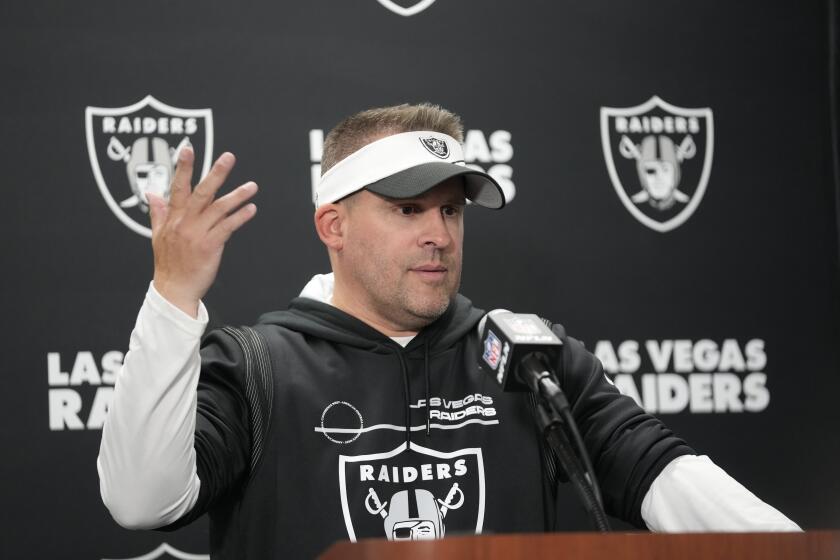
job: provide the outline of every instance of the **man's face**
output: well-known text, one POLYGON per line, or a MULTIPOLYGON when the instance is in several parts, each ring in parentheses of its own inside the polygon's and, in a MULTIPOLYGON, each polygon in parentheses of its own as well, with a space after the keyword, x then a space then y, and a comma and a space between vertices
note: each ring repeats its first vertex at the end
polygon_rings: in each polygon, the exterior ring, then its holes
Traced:
POLYGON ((462 262, 464 194, 462 178, 456 177, 440 184, 415 199, 390 199, 363 190, 355 194, 347 209, 345 241, 341 256, 344 273, 353 297, 384 319, 403 328, 420 329, 444 313, 459 288, 462 262))

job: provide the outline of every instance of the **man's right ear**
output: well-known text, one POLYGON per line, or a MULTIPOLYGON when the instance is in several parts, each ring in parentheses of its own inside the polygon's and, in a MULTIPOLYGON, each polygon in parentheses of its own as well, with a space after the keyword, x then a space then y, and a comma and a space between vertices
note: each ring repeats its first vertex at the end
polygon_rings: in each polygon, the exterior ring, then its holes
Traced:
POLYGON ((329 203, 321 206, 316 209, 314 216, 315 227, 319 237, 328 249, 339 251, 343 248, 344 240, 344 221, 346 218, 346 209, 341 204, 329 203))

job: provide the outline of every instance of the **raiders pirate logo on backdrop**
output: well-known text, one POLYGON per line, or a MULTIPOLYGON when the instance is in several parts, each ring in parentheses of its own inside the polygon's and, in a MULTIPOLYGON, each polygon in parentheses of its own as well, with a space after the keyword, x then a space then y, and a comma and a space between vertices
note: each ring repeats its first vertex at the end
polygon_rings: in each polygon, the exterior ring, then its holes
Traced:
POLYGON ((381 5, 396 14, 404 16, 412 16, 424 10, 434 3, 435 0, 378 0, 381 5))
POLYGON ((703 198, 711 171, 713 152, 713 119, 711 108, 686 109, 672 105, 655 96, 643 104, 628 108, 601 107, 601 132, 603 152, 610 178, 620 199, 629 212, 643 224, 656 231, 667 232, 683 224, 693 213, 703 198))
POLYGON ((186 145, 192 145, 196 155, 197 170, 202 178, 209 170, 213 146, 212 109, 181 109, 167 105, 149 95, 133 105, 117 108, 86 107, 86 137, 89 157, 93 173, 100 191, 109 207, 121 222, 134 231, 147 237, 152 237, 148 225, 148 200, 145 193, 152 193, 167 198, 179 150, 186 145))
POLYGON ((468 448, 449 453, 440 452, 411 443, 407 451, 405 443, 394 450, 384 453, 355 456, 340 455, 339 460, 339 482, 343 514, 350 541, 362 538, 386 538, 390 540, 418 540, 440 538, 448 532, 481 534, 484 519, 485 489, 483 457, 480 448, 468 448))

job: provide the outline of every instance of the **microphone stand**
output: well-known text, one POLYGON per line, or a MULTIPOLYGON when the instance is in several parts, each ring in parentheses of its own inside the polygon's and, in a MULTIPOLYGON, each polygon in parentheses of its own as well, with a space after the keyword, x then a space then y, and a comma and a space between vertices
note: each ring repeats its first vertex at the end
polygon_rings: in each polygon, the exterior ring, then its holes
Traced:
POLYGON ((525 357, 520 365, 518 373, 538 399, 537 410, 537 422, 543 436, 558 458, 577 491, 582 502, 596 529, 602 532, 609 532, 610 528, 593 468, 574 420, 570 412, 568 401, 557 383, 554 375, 543 365, 543 361, 535 353, 525 357), (571 433, 581 460, 579 462, 566 431, 571 433))

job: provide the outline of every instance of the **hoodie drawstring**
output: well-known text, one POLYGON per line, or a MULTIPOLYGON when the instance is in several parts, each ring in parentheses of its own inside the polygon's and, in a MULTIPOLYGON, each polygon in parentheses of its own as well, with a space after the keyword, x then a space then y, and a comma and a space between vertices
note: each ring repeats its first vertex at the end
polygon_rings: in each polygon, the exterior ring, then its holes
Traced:
POLYGON ((426 415, 425 413, 426 421, 426 436, 430 438, 430 373, 429 350, 429 346, 428 341, 425 341, 424 346, 424 356, 425 378, 425 391, 426 415))
POLYGON ((403 378, 405 403, 405 423, 406 445, 406 449, 410 449, 411 431, 411 422, 410 403, 411 405, 408 373, 408 369, 402 352, 398 350, 397 354, 400 361, 403 378))
MULTIPOLYGON (((408 373, 408 369, 405 357, 402 351, 396 351, 400 361, 401 371, 403 378, 405 406, 405 422, 406 444, 407 448, 410 447, 411 437, 411 404, 410 387, 408 373)), ((430 438, 430 412, 431 408, 430 401, 430 372, 429 345, 426 341, 424 344, 424 365, 425 387, 425 414, 426 436, 430 438)))

